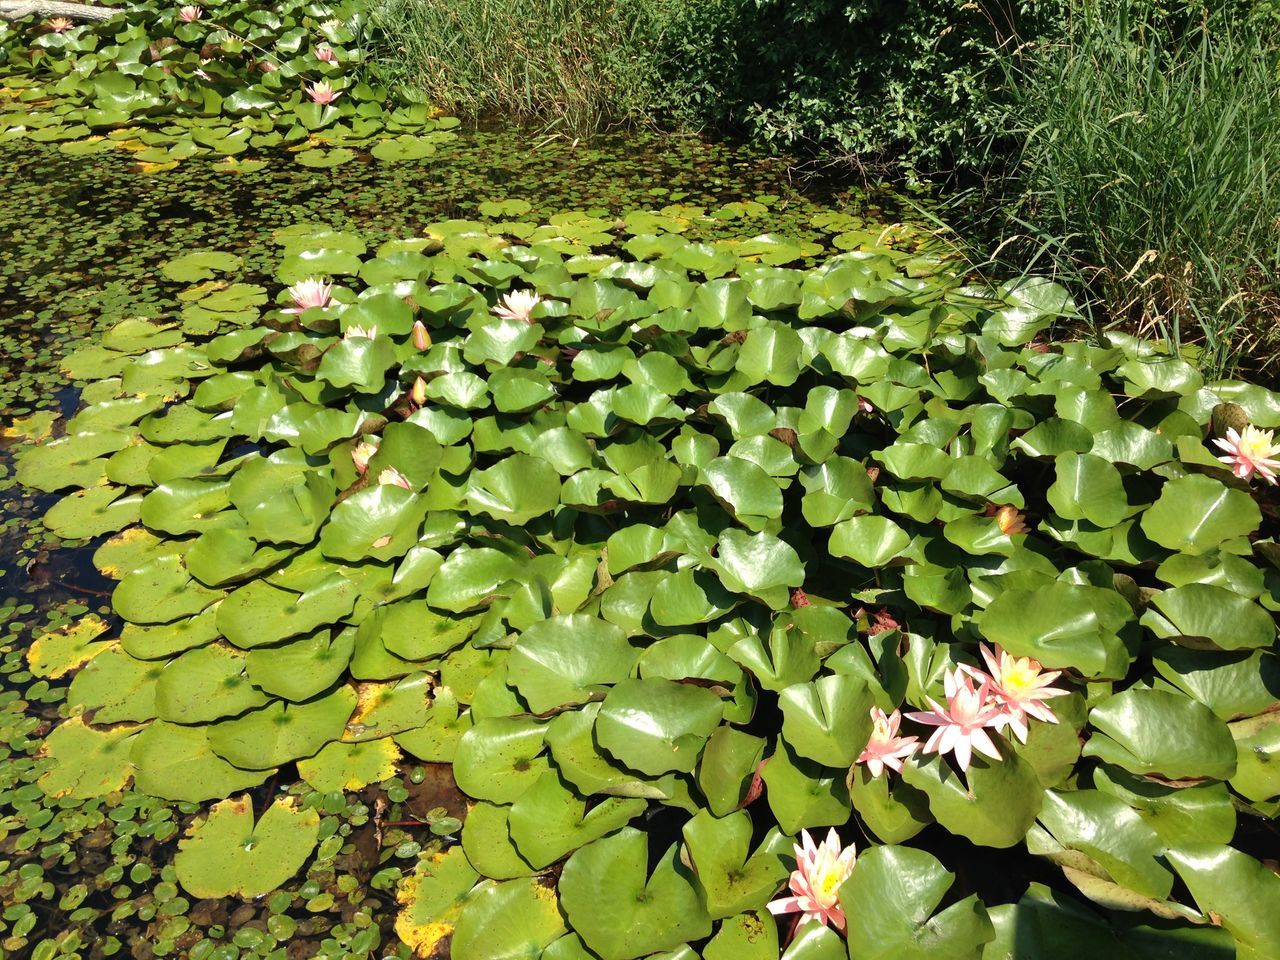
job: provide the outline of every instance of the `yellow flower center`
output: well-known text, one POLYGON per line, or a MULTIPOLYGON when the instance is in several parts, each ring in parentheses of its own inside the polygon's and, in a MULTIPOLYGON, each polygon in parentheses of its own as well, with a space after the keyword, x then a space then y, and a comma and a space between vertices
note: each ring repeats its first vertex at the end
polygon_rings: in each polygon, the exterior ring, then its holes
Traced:
POLYGON ((824 873, 819 882, 818 887, 824 899, 834 900, 837 892, 840 886, 845 878, 840 870, 832 869, 824 873))
POLYGON ((1016 699, 1021 699, 1033 690, 1040 671, 1031 667, 1027 660, 1022 659, 1017 661, 1001 675, 1001 687, 1006 694, 1016 699))

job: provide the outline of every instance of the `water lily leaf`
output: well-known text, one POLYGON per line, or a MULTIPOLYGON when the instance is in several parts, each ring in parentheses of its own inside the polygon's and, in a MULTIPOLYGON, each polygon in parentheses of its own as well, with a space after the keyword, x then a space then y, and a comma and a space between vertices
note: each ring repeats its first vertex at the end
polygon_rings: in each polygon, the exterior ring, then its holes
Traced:
POLYGON ((296 702, 305 701, 327 690, 345 673, 354 649, 355 631, 351 629, 334 631, 327 626, 313 632, 276 645, 254 647, 245 658, 245 670, 250 681, 267 694, 296 702))
POLYGON ((327 743, 341 738, 346 723, 356 705, 356 692, 343 684, 330 693, 299 705, 275 700, 238 718, 221 721, 208 727, 210 746, 219 756, 238 767, 253 770, 272 768, 288 762, 313 756, 327 743))
POLYGON ((1161 900, 1169 898, 1174 876, 1160 863, 1165 847, 1155 831, 1131 808, 1119 798, 1096 790, 1059 791, 1047 791, 1039 817, 1040 822, 1062 846, 1080 851, 1102 866, 1114 881, 1143 895, 1161 900))
POLYGON ((966 837, 976 844, 1001 848, 1014 846, 1022 841, 1040 811, 1044 793, 1034 768, 1002 743, 1003 759, 999 762, 976 754, 962 780, 940 757, 935 755, 906 761, 903 770, 903 780, 929 797, 929 813, 949 831, 966 837))
POLYGON ((133 741, 129 757, 135 768, 135 786, 140 792, 170 800, 196 802, 223 797, 264 782, 270 774, 270 770, 250 771, 238 769, 214 754, 209 746, 206 728, 202 726, 188 726, 156 721, 146 725, 133 741))
POLYGON ((89 727, 81 717, 72 717, 58 725, 44 741, 37 756, 50 758, 54 765, 39 777, 37 784, 48 797, 83 799, 103 796, 125 787, 133 772, 129 757, 132 741, 139 728, 125 725, 104 729, 89 727))
MULTIPOLYGON (((767 741, 725 725, 717 728, 709 739, 704 749, 697 772, 697 783, 715 816, 723 817, 738 809, 746 800, 754 774, 762 760, 767 741)), ((555 743, 552 750, 555 755, 555 743)))
POLYGON ((267 893, 281 885, 302 867, 317 842, 319 830, 319 813, 312 808, 298 809, 296 797, 278 798, 255 824, 250 798, 246 795, 236 799, 228 799, 214 805, 206 819, 196 824, 180 842, 174 863, 178 881, 186 891, 196 897, 215 898, 236 895, 247 899, 267 893))
POLYGON ((95 658, 77 673, 68 690, 67 701, 72 707, 82 707, 93 712, 93 722, 100 724, 112 724, 124 721, 146 721, 155 717, 155 701, 156 681, 161 671, 161 664, 137 660, 115 645, 95 658))
POLYGON ((125 575, 113 593, 112 602, 115 611, 127 621, 138 624, 162 624, 197 615, 210 605, 223 597, 223 592, 208 589, 191 578, 178 555, 160 557, 125 575))
POLYGON ((1110 527, 1124 519, 1131 511, 1120 473, 1112 463, 1098 455, 1069 452, 1057 456, 1055 463, 1057 478, 1046 493, 1048 501, 1058 515, 1069 520, 1086 520, 1100 527, 1110 527))
POLYGON ((151 529, 175 535, 203 532, 218 522, 214 515, 230 505, 229 492, 229 481, 219 480, 177 478, 159 485, 141 500, 141 517, 144 524, 151 529))
POLYGON ((429 508, 428 500, 395 484, 378 483, 356 492, 335 506, 328 522, 321 531, 320 548, 326 557, 356 562, 367 560, 390 560, 404 555, 418 542, 420 529, 429 508))
POLYGON ((157 680, 155 698, 157 715, 166 720, 178 723, 205 723, 225 717, 235 716, 247 710, 266 704, 269 699, 262 691, 255 688, 246 674, 244 653, 222 644, 210 644, 182 653, 164 666, 157 680))
POLYGON ((800 503, 806 522, 814 526, 831 526, 871 510, 874 503, 874 490, 863 465, 857 461, 843 456, 833 456, 819 465, 804 468, 800 476, 806 492, 800 503))
POLYGON ((605 686, 627 679, 640 653, 627 642, 625 632, 614 625, 587 614, 571 614, 553 617, 533 624, 522 633, 508 660, 508 682, 516 688, 535 713, 544 713, 560 705, 581 703, 595 695, 603 694, 605 686))
POLYGON ((1190 475, 1167 482, 1163 487, 1159 499, 1141 516, 1141 529, 1156 543, 1169 549, 1198 555, 1217 549, 1230 539, 1245 536, 1255 531, 1261 522, 1261 515, 1257 505, 1247 493, 1226 486, 1220 482, 1204 475, 1190 475))
POLYGON ((385 335, 372 338, 360 337, 338 341, 325 350, 315 374, 337 389, 349 388, 361 393, 378 393, 385 385, 387 371, 394 365, 396 358, 394 345, 385 335))
POLYGON ((850 559, 869 569, 879 569, 904 551, 910 543, 910 536, 897 524, 888 518, 875 515, 864 515, 841 521, 834 526, 829 543, 829 549, 833 555, 850 559))
POLYGON ((1095 731, 1084 747, 1084 755, 1097 757, 1137 774, 1157 773, 1169 779, 1205 777, 1229 780, 1236 770, 1236 749, 1227 725, 1202 704, 1182 695, 1158 690, 1131 688, 1099 702, 1090 712, 1089 721, 1095 731))
POLYGON ((766 786, 766 795, 770 809, 782 830, 789 835, 795 835, 803 828, 837 825, 847 822, 851 808, 846 779, 846 771, 828 768, 799 756, 781 739, 774 752, 765 764, 760 774, 766 786))
POLYGON ((430 762, 452 763, 455 757, 457 743, 460 737, 474 722, 469 711, 459 715, 457 699, 448 687, 436 687, 425 723, 419 728, 394 735, 395 742, 407 752, 418 759, 430 762))
POLYGON ((95 614, 89 613, 75 621, 58 628, 43 633, 34 640, 28 649, 26 657, 29 669, 35 676, 50 679, 58 679, 110 648, 111 642, 98 640, 108 629, 108 624, 95 614))
POLYGON ((789 874, 790 868, 783 858, 790 855, 792 843, 775 828, 771 829, 753 853, 750 848, 753 827, 750 815, 743 810, 719 819, 703 809, 686 823, 682 831, 694 871, 706 894, 707 910, 714 921, 751 909, 760 909, 789 874))
POLYGON ((486 877, 497 880, 503 880, 533 876, 537 871, 518 851, 511 837, 509 827, 510 806, 481 802, 468 807, 463 826, 461 838, 463 849, 472 865, 486 877))
POLYGON ((533 786, 514 802, 509 813, 510 836, 521 856, 536 869, 545 868, 580 847, 622 827, 645 810, 648 804, 645 799, 605 798, 588 809, 585 801, 554 770, 543 774, 533 786))
POLYGON ((472 610, 492 602, 503 585, 520 576, 521 565, 507 554, 491 548, 472 548, 463 546, 452 552, 432 580, 427 592, 427 601, 431 606, 456 613, 472 610))
MULTIPOLYGON (((764 911, 739 914, 722 922, 716 934, 703 950, 703 960, 775 960, 779 954, 779 947, 776 922, 764 911)), ((835 956, 835 960, 844 960, 843 946, 835 956)))
POLYGON ((259 545, 249 534, 247 529, 231 526, 220 526, 208 529, 193 542, 185 554, 186 567, 196 579, 209 586, 221 586, 260 574, 275 567, 297 549, 291 546, 259 545))
POLYGON ((935 820, 929 810, 928 796, 899 779, 891 784, 888 776, 872 777, 863 765, 851 769, 848 780, 851 802, 866 826, 882 842, 892 844, 908 841, 935 820))
POLYGON ((467 490, 467 502, 469 509, 515 524, 523 524, 554 509, 558 505, 560 497, 560 477, 553 467, 544 460, 524 454, 513 454, 492 467, 472 473, 467 490))
POLYGON ((1280 877, 1248 855, 1224 845, 1195 843, 1169 850, 1166 856, 1203 911, 1218 918, 1235 939, 1240 960, 1264 960, 1280 951, 1280 916, 1273 907, 1280 895, 1280 877))
POLYGON ((237 271, 243 263, 243 258, 235 254, 217 251, 194 251, 165 262, 161 267, 162 274, 170 280, 189 283, 212 279, 219 273, 237 271))
POLYGON ((983 956, 1017 955, 1019 950, 1044 960, 1070 960, 1083 954, 1102 956, 1126 956, 1141 960, 1156 960, 1171 956, 1187 960, 1213 960, 1233 951, 1230 935, 1217 927, 1155 927, 1140 925, 1128 929, 1118 924, 1114 925, 1065 896, 1040 884, 1031 884, 1019 903, 1001 905, 991 909, 990 916, 996 931, 995 938, 986 945, 983 956))
POLYGON ((751 635, 734 643, 727 652, 730 657, 750 671, 764 689, 777 692, 793 684, 808 682, 818 672, 819 660, 813 639, 801 632, 790 630, 780 621, 770 633, 767 642, 759 635, 751 635))
POLYGON ((566 932, 554 889, 534 877, 498 883, 486 882, 476 887, 467 898, 458 917, 450 948, 454 960, 535 960, 543 955, 543 949, 566 932))
POLYGON ((973 894, 933 914, 955 878, 932 855, 922 850, 896 846, 878 846, 865 851, 859 856, 854 870, 840 891, 840 901, 848 921, 849 955, 874 960, 924 960, 939 956, 977 960, 982 954, 982 945, 992 938, 995 931, 981 901, 973 894))
POLYGON ((767 519, 775 519, 781 516, 783 506, 782 495, 776 480, 754 463, 737 457, 718 457, 702 467, 699 472, 700 480, 712 493, 739 521, 754 529, 759 529, 767 519))
POLYGON ((657 776, 671 771, 690 772, 696 767, 703 745, 721 720, 724 708, 721 698, 710 690, 657 678, 622 680, 607 693, 596 722, 596 736, 601 746, 622 763, 649 776, 657 776))
POLYGON ((155 660, 166 660, 175 654, 212 642, 219 636, 215 623, 216 609, 214 605, 198 615, 166 624, 146 625, 126 623, 121 630, 120 641, 123 649, 136 659, 155 660))
POLYGON ((1056 582, 1033 590, 1009 590, 999 594, 977 618, 977 626, 984 636, 1017 656, 1032 656, 1047 667, 1076 669, 1089 678, 1122 678, 1133 657, 1118 634, 1134 615, 1127 601, 1114 591, 1056 582))
POLYGON ((1128 806, 1137 811, 1167 846, 1176 846, 1191 842, 1229 842, 1236 830, 1235 813, 1226 785, 1221 782, 1174 786, 1131 774, 1116 767, 1103 764, 1094 772, 1094 785, 1101 790, 1119 798, 1128 806))
POLYGON ((788 744, 801 756, 830 767, 850 767, 871 734, 870 708, 874 705, 874 696, 863 678, 846 674, 823 676, 813 683, 797 684, 784 688, 778 696, 783 716, 782 734, 788 744))
POLYGON ((483 719, 464 732, 458 743, 454 764, 454 774, 460 789, 472 797, 497 803, 509 803, 519 798, 550 768, 545 752, 545 725, 532 718, 492 717, 483 719))
MULTIPOLYGON (((1237 747, 1237 771, 1231 782, 1232 788, 1238 793, 1254 801, 1268 800, 1280 795, 1280 773, 1275 762, 1280 754, 1280 723, 1275 722, 1275 714, 1270 713, 1229 726, 1237 747)), ((1208 839, 1202 835, 1196 839, 1208 839)))
POLYGON ((748 594, 774 609, 781 609, 789 603, 790 588, 800 586, 804 578, 804 568, 796 551, 788 543, 769 533, 762 532, 752 535, 733 527, 722 532, 719 538, 716 559, 705 564, 717 572, 725 588, 731 592, 748 594))
POLYGON ((461 846, 454 846, 446 852, 427 855, 419 859, 412 874, 401 881, 395 896, 402 907, 396 919, 395 928, 397 936, 420 956, 430 956, 442 942, 447 948, 465 900, 480 876, 470 865, 461 846))
POLYGON ((335 622, 350 613, 355 603, 357 592, 355 584, 339 573, 318 576, 306 592, 298 593, 260 581, 254 581, 234 591, 219 606, 216 621, 219 630, 230 642, 244 649, 275 643, 335 622))
POLYGON ((358 689, 358 705, 348 722, 344 741, 361 741, 382 738, 417 728, 426 723, 431 703, 432 678, 430 674, 419 672, 388 683, 363 683, 358 689))
POLYGON ((106 461, 104 455, 116 452, 128 445, 130 439, 123 433, 111 431, 69 435, 26 450, 18 460, 16 473, 19 481, 29 487, 50 492, 72 487, 86 489, 97 485, 105 477, 106 461))
POLYGON ((1277 636, 1273 616, 1256 603, 1234 591, 1210 584, 1192 583, 1155 593, 1151 600, 1160 613, 1148 610, 1141 621, 1158 636, 1173 639, 1186 645, 1200 647, 1211 645, 1224 650, 1252 649, 1270 646, 1277 636))
POLYGON ((562 870, 559 887, 562 906, 573 928, 602 960, 629 960, 660 950, 673 949, 686 942, 710 936, 711 920, 702 904, 696 880, 680 862, 674 843, 659 860, 651 876, 648 872, 648 842, 644 833, 629 827, 576 850, 562 870), (601 890, 611 891, 609 897, 600 897, 601 890))
POLYGON ((389 779, 395 775, 400 755, 399 749, 391 739, 385 738, 358 743, 333 742, 326 745, 313 757, 297 763, 299 776, 317 790, 323 792, 350 791, 359 790, 371 784, 389 779))

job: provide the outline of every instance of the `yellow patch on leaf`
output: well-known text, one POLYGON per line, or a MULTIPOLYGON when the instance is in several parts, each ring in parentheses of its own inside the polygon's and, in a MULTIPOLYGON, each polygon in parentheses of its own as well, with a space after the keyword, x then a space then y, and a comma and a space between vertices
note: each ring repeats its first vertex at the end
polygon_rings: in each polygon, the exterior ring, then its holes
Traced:
POLYGON ((28 667, 35 676, 50 679, 56 679, 83 665, 114 645, 114 641, 94 641, 108 629, 108 624, 94 614, 88 614, 75 622, 45 634, 34 641, 27 650, 28 667))
POLYGON ((9 439, 19 439, 29 442, 38 442, 50 436, 54 422, 59 418, 59 414, 54 411, 36 411, 27 417, 14 418, 7 426, 0 428, 0 436, 9 439))

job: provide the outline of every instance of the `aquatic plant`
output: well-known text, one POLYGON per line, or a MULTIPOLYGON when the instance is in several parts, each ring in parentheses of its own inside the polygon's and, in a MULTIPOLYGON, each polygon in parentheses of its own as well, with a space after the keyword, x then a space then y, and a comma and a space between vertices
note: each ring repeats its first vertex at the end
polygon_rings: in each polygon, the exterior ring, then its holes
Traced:
POLYGON ((117 146, 132 151, 146 172, 168 169, 193 157, 234 158, 240 171, 267 161, 247 158, 286 147, 303 166, 326 168, 353 160, 361 150, 381 161, 422 160, 451 138, 456 122, 423 104, 395 103, 385 89, 361 82, 364 53, 358 16, 318 20, 316 10, 301 0, 290 0, 265 12, 260 5, 242 0, 206 10, 198 6, 173 7, 149 0, 130 7, 128 15, 87 23, 75 30, 50 20, 49 31, 36 24, 0 32, 0 137, 60 142, 67 153, 87 153, 117 146), (305 39, 307 32, 318 32, 325 41, 312 47, 305 39), (103 140, 105 133, 130 130, 121 141, 103 140))
MULTIPOLYGON (((326 310, 259 313, 201 336, 130 318, 67 363, 99 388, 62 435, 22 456, 19 479, 64 494, 46 519, 64 537, 100 537, 122 634, 99 645, 71 685, 71 716, 46 739, 43 789, 57 797, 135 787, 174 800, 219 803, 185 849, 178 880, 197 896, 256 895, 260 868, 226 838, 264 830, 287 848, 264 875, 305 860, 314 836, 301 812, 271 808, 256 823, 237 797, 294 763, 304 780, 359 788, 406 756, 449 767, 469 803, 458 844, 427 853, 400 888, 399 936, 424 956, 448 947, 458 960, 531 952, 624 959, 706 940, 705 957, 746 947, 777 957, 785 937, 766 910, 793 871, 790 836, 846 823, 873 838, 824 907, 846 917, 846 932, 811 921, 799 925, 786 956, 951 955, 1044 947, 1040 938, 1189 945, 1190 951, 1274 951, 1280 932, 1263 922, 1280 884, 1235 838, 1238 811, 1275 812, 1274 612, 1280 605, 1270 488, 1241 482, 1209 450, 1219 422, 1280 426, 1280 397, 1254 385, 1206 381, 1189 365, 1129 336, 1045 346, 1038 336, 1073 310, 1060 287, 1040 280, 980 288, 930 254, 863 249, 798 269, 804 248, 775 236, 712 244, 688 241, 654 216, 566 216, 511 237, 502 226, 454 219, 371 251, 358 235, 303 225, 279 231, 278 303, 306 277, 334 278, 326 310), (1163 918, 1135 928, 1038 885, 991 896, 985 878, 941 907, 955 881, 929 837, 950 834, 1029 867, 1043 857, 1103 910, 1119 902, 1163 918), (865 760, 877 719, 931 710, 964 729, 877 777, 865 760), (542 298, 526 322, 493 309, 513 289, 542 298), (996 719, 1019 703, 1026 742, 996 719)), ((196 286, 237 267, 232 255, 193 250, 164 268, 173 283, 196 286)))

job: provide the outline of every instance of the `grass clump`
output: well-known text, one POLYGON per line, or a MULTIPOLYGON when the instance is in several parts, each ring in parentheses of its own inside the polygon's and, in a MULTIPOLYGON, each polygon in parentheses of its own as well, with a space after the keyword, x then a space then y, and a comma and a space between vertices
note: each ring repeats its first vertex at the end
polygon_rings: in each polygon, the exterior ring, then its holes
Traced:
POLYGON ((1280 103, 1275 50, 1262 31, 1242 18, 1207 17, 1179 34, 1151 15, 1135 15, 1128 4, 1080 5, 1061 39, 1005 55, 1011 83, 1011 133, 1021 145, 1020 161, 1004 182, 998 218, 1018 241, 1005 246, 1006 256, 1025 264, 1030 243, 1078 288, 1087 292, 1084 303, 1095 327, 1119 324, 1162 337, 1178 349, 1190 348, 1205 372, 1223 374, 1247 356, 1274 354, 1274 329, 1280 310, 1275 278, 1280 259, 1280 186, 1275 167, 1280 151, 1280 103))
POLYGON ((657 0, 375 0, 369 11, 369 26, 377 37, 377 56, 369 68, 380 80, 405 89, 457 115, 474 119, 500 114, 504 121, 542 124, 579 136, 616 122, 645 120, 649 114, 652 56, 650 48, 657 21, 657 0))

